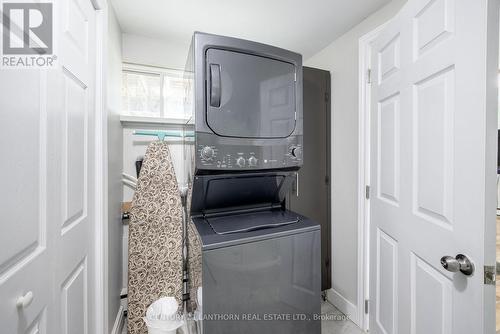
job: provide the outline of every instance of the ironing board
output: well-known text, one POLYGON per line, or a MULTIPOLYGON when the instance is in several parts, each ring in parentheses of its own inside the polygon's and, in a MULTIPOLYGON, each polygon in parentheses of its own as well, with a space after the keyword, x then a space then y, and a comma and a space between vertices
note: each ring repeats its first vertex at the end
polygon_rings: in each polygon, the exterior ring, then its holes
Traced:
POLYGON ((132 203, 129 227, 128 299, 128 334, 147 334, 147 329, 143 320, 148 306, 157 299, 164 296, 171 296, 176 298, 180 310, 182 310, 183 278, 183 265, 182 242, 183 235, 182 216, 182 203, 172 162, 167 142, 155 141, 148 146, 147 150, 137 183, 137 186, 132 203))

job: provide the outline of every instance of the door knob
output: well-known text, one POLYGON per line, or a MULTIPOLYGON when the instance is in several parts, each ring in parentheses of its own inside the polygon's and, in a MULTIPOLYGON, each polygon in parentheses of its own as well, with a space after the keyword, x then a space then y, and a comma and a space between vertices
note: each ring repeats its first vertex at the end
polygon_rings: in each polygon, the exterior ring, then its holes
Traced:
POLYGON ((31 290, 25 294, 25 295, 18 298, 16 302, 16 306, 19 308, 25 308, 29 306, 32 303, 34 296, 31 290))
POLYGON ((445 256, 441 258, 441 264, 443 268, 451 272, 456 272, 461 271, 464 275, 469 276, 474 273, 474 264, 470 261, 468 257, 462 254, 459 254, 454 258, 450 256, 445 256))

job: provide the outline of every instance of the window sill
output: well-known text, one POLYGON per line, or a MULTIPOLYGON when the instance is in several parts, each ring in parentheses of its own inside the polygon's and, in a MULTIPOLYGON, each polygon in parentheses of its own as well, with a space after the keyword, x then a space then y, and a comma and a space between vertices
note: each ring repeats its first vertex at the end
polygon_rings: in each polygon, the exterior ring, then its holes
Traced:
POLYGON ((120 115, 120 121, 122 124, 122 126, 132 125, 133 126, 137 126, 138 124, 149 125, 162 125, 193 126, 190 124, 188 119, 169 118, 153 117, 148 117, 129 115, 120 115))

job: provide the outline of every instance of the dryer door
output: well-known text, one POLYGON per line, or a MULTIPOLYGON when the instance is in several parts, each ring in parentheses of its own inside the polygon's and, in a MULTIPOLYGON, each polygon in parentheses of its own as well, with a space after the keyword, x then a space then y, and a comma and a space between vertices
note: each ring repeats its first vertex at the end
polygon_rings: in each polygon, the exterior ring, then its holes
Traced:
POLYGON ((208 126, 217 134, 221 136, 232 137, 259 138, 284 138, 289 136, 295 129, 296 94, 295 89, 295 68, 293 64, 273 59, 238 52, 211 48, 206 51, 206 76, 207 80, 206 91, 206 117, 208 126))

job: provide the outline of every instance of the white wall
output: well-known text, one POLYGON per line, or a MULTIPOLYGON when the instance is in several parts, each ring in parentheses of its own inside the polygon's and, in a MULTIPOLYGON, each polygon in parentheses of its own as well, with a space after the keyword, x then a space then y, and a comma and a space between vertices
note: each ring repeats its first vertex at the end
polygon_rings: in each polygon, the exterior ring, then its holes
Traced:
POLYGON ((125 33, 122 35, 123 47, 123 61, 136 64, 157 66, 161 67, 184 70, 190 42, 188 39, 185 44, 174 43, 170 41, 161 40, 133 34, 125 33))
POLYGON ((119 118, 119 114, 121 110, 121 87, 122 51, 121 30, 113 9, 112 5, 108 4, 108 13, 107 58, 106 80, 107 78, 106 97, 108 143, 107 147, 108 157, 108 281, 108 328, 111 332, 120 306, 120 296, 122 288, 122 242, 123 226, 121 218, 121 206, 123 189, 121 183, 122 159, 122 130, 119 118))
POLYGON ((316 67, 330 71, 332 76, 331 94, 332 108, 332 242, 332 290, 328 295, 336 305, 356 322, 358 318, 357 310, 358 298, 357 291, 358 265, 357 256, 358 246, 357 242, 358 232, 358 173, 358 48, 359 38, 385 22, 396 14, 406 0, 394 0, 343 35, 317 54, 309 58, 304 62, 306 66, 316 67))

